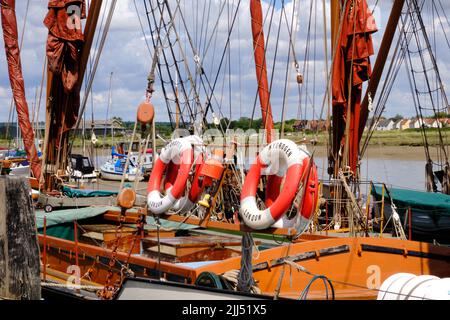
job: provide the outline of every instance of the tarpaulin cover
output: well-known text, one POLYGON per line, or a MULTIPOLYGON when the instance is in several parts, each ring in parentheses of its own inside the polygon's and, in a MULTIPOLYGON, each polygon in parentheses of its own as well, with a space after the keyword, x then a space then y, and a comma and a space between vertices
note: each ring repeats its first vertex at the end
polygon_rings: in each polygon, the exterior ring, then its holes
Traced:
POLYGON ((37 229, 43 228, 44 224, 44 217, 46 217, 46 223, 47 227, 59 225, 77 220, 81 220, 90 218, 98 216, 106 213, 109 211, 120 211, 120 208, 113 206, 91 206, 77 209, 57 210, 47 213, 44 211, 36 211, 36 221, 37 229))
MULTIPOLYGON (((389 192, 392 197, 394 202, 398 208, 406 208, 411 207, 431 211, 439 210, 443 214, 450 216, 450 196, 440 193, 424 192, 412 190, 396 188, 388 188, 389 192)), ((378 200, 382 198, 382 185, 373 185, 371 193, 378 200)), ((390 201, 389 195, 385 190, 385 199, 390 201)))
POLYGON ((102 197, 115 196, 119 193, 117 192, 105 190, 101 190, 79 189, 74 189, 63 185, 62 190, 63 194, 71 198, 76 198, 97 197, 102 197))

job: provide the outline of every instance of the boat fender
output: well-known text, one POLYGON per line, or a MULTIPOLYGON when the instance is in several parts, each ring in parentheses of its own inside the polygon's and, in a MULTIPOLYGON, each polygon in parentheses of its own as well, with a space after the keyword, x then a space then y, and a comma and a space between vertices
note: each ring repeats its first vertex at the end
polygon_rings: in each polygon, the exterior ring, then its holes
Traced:
POLYGON ((430 275, 422 275, 418 276, 408 273, 398 273, 391 276, 384 281, 379 289, 378 300, 450 300, 450 278, 443 278, 443 279, 430 275))
POLYGON ((309 155, 297 147, 292 140, 282 139, 273 142, 266 146, 260 153, 246 176, 242 190, 241 199, 240 214, 245 224, 251 228, 256 230, 260 230, 268 228, 281 218, 290 207, 293 202, 299 186, 303 168, 303 160, 309 155), (256 201, 256 193, 261 174, 269 175, 268 183, 265 189, 275 193, 270 194, 270 199, 269 204, 265 210, 259 210, 256 201), (278 185, 278 190, 284 176, 285 180, 282 190, 277 192, 274 191, 278 185), (276 193, 277 195, 276 199, 273 198, 276 193))

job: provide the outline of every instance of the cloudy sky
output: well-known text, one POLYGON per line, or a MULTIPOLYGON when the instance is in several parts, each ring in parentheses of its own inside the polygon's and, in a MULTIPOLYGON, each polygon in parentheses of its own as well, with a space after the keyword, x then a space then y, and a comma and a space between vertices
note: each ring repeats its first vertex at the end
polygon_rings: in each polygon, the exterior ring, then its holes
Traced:
MULTIPOLYGON (((177 34, 181 42, 174 44, 174 53, 181 61, 183 53, 186 63, 180 62, 181 78, 178 82, 184 81, 186 94, 192 105, 196 92, 204 109, 206 99, 205 92, 196 72, 195 50, 211 85, 216 84, 212 101, 212 110, 219 116, 237 119, 241 116, 251 116, 255 105, 256 79, 252 48, 249 0, 169 0, 176 22, 168 38, 174 43, 177 34), (197 85, 197 92, 189 84, 186 65, 197 85), (234 26, 230 35, 230 49, 226 49, 227 37, 234 20, 234 26), (175 9, 178 1, 182 15, 175 9), (223 52, 225 56, 221 65, 220 63, 223 52), (188 35, 193 43, 191 48, 188 35)), ((286 106, 286 118, 313 117, 318 118, 321 112, 326 80, 325 73, 324 25, 321 0, 294 1, 290 0, 283 1, 263 0, 263 14, 267 17, 265 27, 266 36, 270 33, 267 52, 269 79, 273 79, 271 101, 275 119, 280 119, 286 80, 286 71, 289 71, 286 106), (290 43, 294 44, 296 58, 300 72, 307 78, 302 89, 295 83, 296 73, 291 53, 291 63, 287 67, 287 60, 290 43), (294 12, 294 28, 290 26, 294 12), (295 31, 291 39, 288 29, 295 31)), ((94 118, 100 120, 106 117, 110 75, 112 71, 112 102, 110 115, 121 117, 125 120, 134 120, 138 104, 143 101, 154 50, 147 17, 154 28, 153 16, 145 13, 144 0, 118 0, 93 85, 93 100, 87 106, 86 116, 90 119, 93 107, 94 118), (143 33, 138 16, 144 28, 143 33)), ((35 102, 36 91, 40 88, 45 55, 47 31, 42 22, 47 12, 47 0, 30 0, 21 56, 27 96, 30 110, 35 102)), ((437 59, 444 85, 450 83, 450 60, 448 43, 443 30, 450 32, 450 26, 443 16, 433 15, 432 5, 425 5, 424 20, 437 48, 437 59)), ((385 115, 392 116, 398 113, 412 117, 415 113, 405 69, 403 66, 401 72, 388 100, 385 115)), ((7 121, 11 95, 4 50, 0 50, 0 104, 3 110, 0 114, 0 121, 7 121)), ((370 0, 368 5, 373 8, 379 31, 373 37, 376 51, 380 42, 392 3, 390 0, 370 0)), ((160 80, 157 80, 153 102, 156 108, 157 121, 167 121, 169 118, 160 80)), ((27 1, 16 1, 19 32, 22 32, 27 1)), ((40 108, 40 120, 44 119, 45 84, 44 80, 44 98, 40 108)), ((450 9, 450 5, 446 1, 434 1, 439 9, 442 2, 445 10, 450 9)), ((173 98, 172 88, 166 84, 168 98, 173 98)), ((166 40, 164 49, 170 61, 170 53, 166 40)), ((104 0, 104 9, 109 8, 111 0, 104 0)), ((255 118, 261 117, 258 104, 255 113, 255 118)), ((329 0, 326 0, 326 14, 329 15, 329 0)), ((168 73, 163 71, 163 77, 168 81, 168 73)), ((181 100, 183 95, 180 82, 179 91, 181 100)), ((145 0, 148 5, 156 0, 145 0)), ((328 51, 330 41, 327 34, 328 51)), ((176 78, 174 70, 171 75, 176 78)))

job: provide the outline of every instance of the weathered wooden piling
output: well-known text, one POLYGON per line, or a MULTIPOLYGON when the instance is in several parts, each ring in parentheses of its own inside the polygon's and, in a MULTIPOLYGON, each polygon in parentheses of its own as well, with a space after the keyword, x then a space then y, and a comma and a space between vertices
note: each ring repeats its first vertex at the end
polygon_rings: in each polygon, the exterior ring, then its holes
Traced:
POLYGON ((25 300, 35 300, 41 298, 40 273, 40 258, 35 219, 34 213, 31 200, 29 183, 27 178, 23 177, 0 176, 0 299, 25 300))

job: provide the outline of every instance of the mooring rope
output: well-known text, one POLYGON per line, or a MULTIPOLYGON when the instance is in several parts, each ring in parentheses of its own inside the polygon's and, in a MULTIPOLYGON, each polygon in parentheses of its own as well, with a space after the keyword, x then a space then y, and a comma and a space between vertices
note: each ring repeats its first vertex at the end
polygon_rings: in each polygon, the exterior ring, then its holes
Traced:
POLYGON ((241 266, 238 278, 237 290, 244 292, 250 292, 252 287, 255 283, 253 277, 252 260, 253 238, 251 232, 245 232, 242 237, 242 245, 241 262, 241 266))

